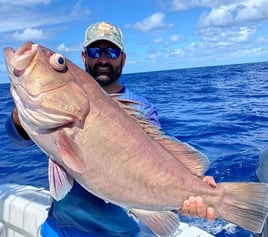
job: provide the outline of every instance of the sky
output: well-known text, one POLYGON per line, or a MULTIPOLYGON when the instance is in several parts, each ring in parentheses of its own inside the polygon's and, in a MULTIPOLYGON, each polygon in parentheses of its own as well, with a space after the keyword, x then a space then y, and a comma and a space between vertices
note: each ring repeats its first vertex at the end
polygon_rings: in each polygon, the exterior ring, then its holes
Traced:
POLYGON ((127 58, 123 73, 134 73, 196 67, 268 61, 268 0, 139 0, 101 0, 95 1, 85 0, 0 0, 0 45, 1 49, 0 66, 0 83, 9 83, 3 53, 4 47, 11 47, 17 50, 25 41, 29 40, 63 54, 80 67, 84 68, 81 58, 81 53, 85 31, 88 25, 101 21, 106 21, 116 24, 123 31, 125 50, 127 58))

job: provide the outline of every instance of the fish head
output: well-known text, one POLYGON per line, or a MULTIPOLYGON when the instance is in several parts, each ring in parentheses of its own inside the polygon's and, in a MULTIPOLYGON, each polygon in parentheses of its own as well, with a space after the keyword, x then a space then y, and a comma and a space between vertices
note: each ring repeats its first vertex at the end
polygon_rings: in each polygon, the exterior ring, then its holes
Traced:
POLYGON ((49 129, 54 128, 78 121, 81 121, 89 111, 89 103, 87 93, 83 87, 82 79, 89 80, 89 75, 77 66, 72 63, 61 54, 52 51, 44 47, 28 41, 21 46, 17 51, 11 48, 5 48, 4 53, 9 77, 11 81, 11 92, 19 113, 19 117, 22 123, 34 126, 40 129, 49 129))

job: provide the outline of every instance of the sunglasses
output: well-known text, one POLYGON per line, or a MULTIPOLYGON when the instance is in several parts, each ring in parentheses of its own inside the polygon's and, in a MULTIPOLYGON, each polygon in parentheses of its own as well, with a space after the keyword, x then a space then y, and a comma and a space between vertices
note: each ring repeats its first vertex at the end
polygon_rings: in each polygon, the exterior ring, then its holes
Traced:
POLYGON ((114 59, 120 56, 121 51, 120 49, 110 48, 106 48, 92 47, 87 47, 86 50, 88 56, 92 58, 100 58, 103 52, 104 52, 107 58, 114 59))

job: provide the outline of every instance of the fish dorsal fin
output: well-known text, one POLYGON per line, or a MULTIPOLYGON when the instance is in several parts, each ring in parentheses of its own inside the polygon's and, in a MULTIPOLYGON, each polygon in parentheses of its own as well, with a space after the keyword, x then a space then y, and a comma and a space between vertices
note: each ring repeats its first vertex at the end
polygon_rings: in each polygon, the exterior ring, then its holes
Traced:
POLYGON ((178 140, 174 138, 171 138, 167 136, 156 126, 150 123, 150 120, 143 115, 142 111, 138 110, 132 107, 141 103, 126 99, 119 98, 117 94, 110 95, 124 111, 134 118, 139 124, 142 128, 152 139, 156 141, 164 147, 168 152, 172 154, 174 158, 181 162, 194 174, 198 176, 203 176, 209 165, 209 161, 207 157, 186 143, 183 143, 178 140))
POLYGON ((137 209, 132 209, 128 212, 132 215, 136 218, 137 218, 147 225, 156 235, 157 236, 165 237, 170 236, 174 236, 174 234, 179 232, 179 228, 180 222, 179 218, 177 214, 171 211, 161 211, 163 212, 148 211, 137 209))
POLYGON ((209 166, 209 161, 207 157, 203 154, 188 144, 187 143, 183 143, 176 139, 173 140, 168 137, 164 137, 161 139, 157 141, 170 152, 173 156, 175 158, 181 162, 195 175, 199 176, 203 176, 209 166))
POLYGON ((56 200, 58 201, 64 198, 66 194, 70 191, 73 185, 73 178, 59 165, 50 158, 49 161, 49 183, 51 196, 56 200))

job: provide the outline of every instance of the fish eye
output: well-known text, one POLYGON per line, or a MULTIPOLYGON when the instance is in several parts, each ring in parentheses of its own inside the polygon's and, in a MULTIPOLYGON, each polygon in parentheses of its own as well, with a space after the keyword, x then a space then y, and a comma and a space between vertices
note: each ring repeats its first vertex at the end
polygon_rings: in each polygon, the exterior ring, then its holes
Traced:
POLYGON ((61 72, 65 70, 66 70, 66 61, 65 57, 61 54, 57 53, 53 53, 49 59, 49 62, 52 67, 56 70, 61 72))

